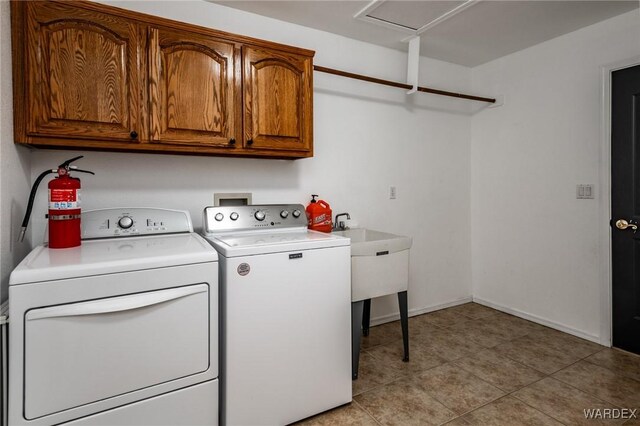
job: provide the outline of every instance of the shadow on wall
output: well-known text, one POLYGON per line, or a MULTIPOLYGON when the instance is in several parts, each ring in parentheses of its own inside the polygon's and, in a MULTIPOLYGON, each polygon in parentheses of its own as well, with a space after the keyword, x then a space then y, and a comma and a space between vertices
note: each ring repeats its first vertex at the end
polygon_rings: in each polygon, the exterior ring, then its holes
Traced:
MULTIPOLYGON (((80 176, 81 180, 90 183, 92 190, 97 191, 103 190, 112 191, 116 188, 120 188, 124 191, 134 189, 138 191, 152 190, 175 191, 187 191, 209 190, 213 188, 240 189, 253 188, 258 189, 283 188, 287 189, 297 187, 301 170, 300 162, 305 160, 272 160, 225 157, 163 155, 138 153, 81 152, 44 150, 35 152, 32 174, 36 175, 47 167, 53 167, 76 154, 86 156, 78 162, 78 166, 95 172, 96 176, 80 176), (269 178, 256 180, 256 176, 264 176, 269 178), (241 170, 250 170, 250 173, 242 173, 241 170)), ((39 190, 39 196, 46 192, 39 190)))
POLYGON ((488 107, 487 102, 473 101, 420 92, 408 95, 404 89, 388 87, 368 82, 357 82, 357 88, 352 84, 347 86, 348 81, 330 81, 317 79, 314 83, 314 93, 318 93, 359 100, 371 103, 380 103, 391 106, 401 107, 408 111, 420 110, 446 113, 464 116, 472 115, 488 107))

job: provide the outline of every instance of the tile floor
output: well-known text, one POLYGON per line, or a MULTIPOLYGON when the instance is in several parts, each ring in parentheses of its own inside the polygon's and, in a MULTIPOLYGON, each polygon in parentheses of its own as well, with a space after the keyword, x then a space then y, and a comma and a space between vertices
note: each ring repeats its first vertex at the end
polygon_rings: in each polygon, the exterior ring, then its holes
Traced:
POLYGON ((354 402, 303 421, 302 425, 514 425, 594 425, 603 423, 633 425, 640 425, 640 356, 606 348, 597 344, 473 303, 458 306, 410 318, 410 363, 402 363, 401 329, 398 321, 371 328, 369 337, 363 337, 359 377, 353 384, 354 402), (638 420, 586 420, 583 409, 618 408, 638 409, 638 420))

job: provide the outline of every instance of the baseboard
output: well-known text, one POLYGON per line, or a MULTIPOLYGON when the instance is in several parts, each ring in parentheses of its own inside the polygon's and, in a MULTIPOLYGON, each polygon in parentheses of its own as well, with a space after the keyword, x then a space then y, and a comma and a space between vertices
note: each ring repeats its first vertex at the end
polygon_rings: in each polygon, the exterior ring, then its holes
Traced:
MULTIPOLYGON (((471 302, 473 298, 469 297, 458 299, 452 301, 426 307, 420 308, 409 309, 408 312, 409 317, 419 315, 438 310, 471 302)), ((395 313, 377 317, 375 318, 371 318, 370 322, 371 326, 374 326, 394 321, 401 319, 400 318, 399 312, 395 313)))
POLYGON ((556 322, 545 319, 535 315, 488 301, 477 297, 473 297, 473 302, 516 316, 557 330, 591 341, 598 344, 602 344, 599 336, 593 335, 556 322))

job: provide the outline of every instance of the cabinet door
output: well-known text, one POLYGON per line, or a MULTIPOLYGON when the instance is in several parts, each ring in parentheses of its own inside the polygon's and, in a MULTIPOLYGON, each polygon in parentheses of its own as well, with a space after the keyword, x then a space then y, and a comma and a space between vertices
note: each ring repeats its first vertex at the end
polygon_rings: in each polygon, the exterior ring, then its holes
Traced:
POLYGON ((139 60, 138 27, 135 22, 106 14, 78 8, 73 5, 40 1, 26 4, 27 43, 26 78, 27 83, 28 111, 27 134, 34 136, 63 136, 67 138, 106 140, 135 140, 139 131, 139 60))
POLYGON ((272 51, 250 47, 243 47, 244 129, 244 143, 246 149, 256 149, 311 152, 312 148, 312 61, 310 57, 272 51))
POLYGON ((150 126, 152 142, 160 143, 234 147, 237 136, 237 127, 238 122, 236 110, 239 80, 235 75, 237 55, 233 43, 176 30, 150 28, 149 35, 150 126))

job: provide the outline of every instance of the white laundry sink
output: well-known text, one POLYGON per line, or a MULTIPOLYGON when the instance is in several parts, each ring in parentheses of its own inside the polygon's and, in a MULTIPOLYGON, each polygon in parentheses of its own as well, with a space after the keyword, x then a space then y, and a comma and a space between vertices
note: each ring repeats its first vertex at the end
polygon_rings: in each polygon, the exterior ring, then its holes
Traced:
POLYGON ((409 250, 412 245, 412 238, 363 228, 357 228, 340 231, 335 231, 334 234, 350 238, 351 242, 351 276, 352 302, 369 299, 376 297, 407 291, 408 284, 409 250))

